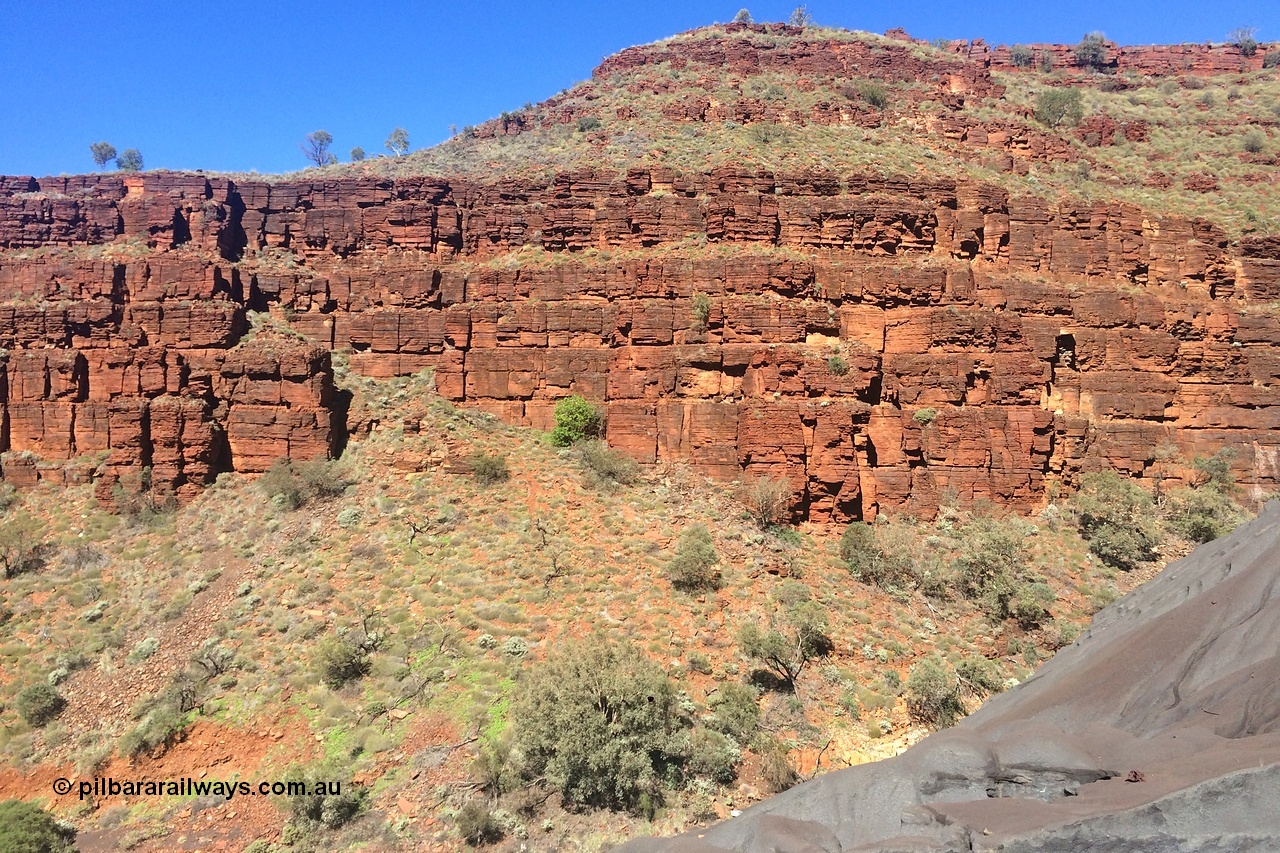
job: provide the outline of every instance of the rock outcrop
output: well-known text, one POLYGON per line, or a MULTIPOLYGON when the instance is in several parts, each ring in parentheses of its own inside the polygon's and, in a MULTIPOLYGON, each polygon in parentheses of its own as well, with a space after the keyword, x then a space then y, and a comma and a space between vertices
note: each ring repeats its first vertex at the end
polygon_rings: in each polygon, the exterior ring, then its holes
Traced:
POLYGON ((928 515, 944 491, 1026 508, 1041 500, 1048 484, 1100 466, 1175 480, 1185 473, 1167 459, 1233 447, 1239 482, 1268 491, 1280 475, 1280 322, 1270 307, 1280 292, 1280 251, 1266 239, 1229 247, 1223 232, 1207 222, 1156 218, 1128 206, 1019 199, 994 186, 856 175, 726 170, 697 175, 635 168, 620 178, 570 173, 545 182, 466 183, 424 178, 246 182, 176 174, 0 180, 0 309, 3 313, 6 478, 83 475, 83 459, 105 453, 107 478, 145 467, 167 488, 189 491, 223 470, 260 471, 275 457, 326 453, 342 432, 327 351, 349 350, 353 369, 377 377, 434 369, 441 394, 517 422, 546 428, 556 399, 574 392, 605 404, 610 442, 644 463, 684 460, 719 478, 786 478, 801 517, 838 521, 893 510, 928 515), (249 327, 265 311, 309 339, 249 327))
POLYGON ((897 758, 826 774, 753 807, 737 818, 673 841, 637 840, 618 848, 619 853, 722 853, 726 851, 913 851, 1143 851, 1175 853, 1280 849, 1280 813, 1273 807, 1280 793, 1280 685, 1280 503, 1273 502, 1254 520, 1226 538, 1204 545, 1145 585, 1100 612, 1085 635, 1042 666, 1030 680, 993 699, 957 727, 930 736, 897 758))

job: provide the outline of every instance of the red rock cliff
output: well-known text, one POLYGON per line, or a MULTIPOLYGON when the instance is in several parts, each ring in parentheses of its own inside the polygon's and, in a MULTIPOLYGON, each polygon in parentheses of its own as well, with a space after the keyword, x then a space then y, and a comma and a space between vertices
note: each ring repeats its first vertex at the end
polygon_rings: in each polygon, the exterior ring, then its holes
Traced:
POLYGON ((519 423, 547 427, 556 399, 573 392, 605 403, 609 442, 644 462, 684 460, 719 478, 786 477, 809 519, 840 520, 886 511, 931 512, 943 490, 1027 508, 1042 500, 1049 483, 1109 465, 1139 476, 1178 476, 1163 459, 1232 446, 1241 482, 1271 490, 1280 474, 1279 248, 1263 239, 1232 248, 1209 223, 1156 219, 1132 208, 1012 198, 996 187, 828 174, 717 173, 685 176, 657 168, 610 180, 589 174, 563 175, 548 183, 462 184, 430 179, 257 183, 160 173, 126 178, 0 179, 0 285, 6 478, 98 475, 104 487, 149 465, 155 483, 187 494, 223 470, 262 471, 276 457, 327 454, 341 432, 327 350, 351 350, 354 369, 379 377, 434 368, 440 393, 519 423), (250 326, 250 318, 271 308, 311 341, 250 326))

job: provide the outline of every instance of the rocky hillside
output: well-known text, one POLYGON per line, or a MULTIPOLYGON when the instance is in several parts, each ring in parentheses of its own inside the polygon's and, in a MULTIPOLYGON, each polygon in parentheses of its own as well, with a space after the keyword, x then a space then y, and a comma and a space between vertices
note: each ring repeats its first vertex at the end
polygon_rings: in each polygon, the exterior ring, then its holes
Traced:
POLYGON ((1280 246, 1265 230, 1274 190, 1275 71, 1228 48, 1105 52, 1098 71, 1080 73, 1058 48, 1038 48, 1051 72, 1012 66, 1006 52, 813 29, 731 26, 698 31, 607 59, 590 82, 419 155, 265 181, 168 174, 0 180, 0 295, 6 315, 4 476, 12 481, 97 479, 106 498, 120 479, 134 489, 146 467, 153 487, 188 497, 222 471, 260 472, 278 455, 304 459, 340 446, 345 430, 325 351, 351 351, 354 369, 381 378, 433 368, 442 394, 515 423, 546 427, 555 400, 574 392, 607 406, 609 442, 641 462, 687 460, 720 479, 785 479, 799 519, 846 520, 896 512, 933 513, 943 492, 1029 509, 1082 471, 1112 467, 1145 479, 1180 480, 1186 473, 1161 460, 1234 448, 1237 479, 1261 494, 1277 483, 1275 424, 1280 246), (1035 118, 1039 96, 1080 91, 1087 105, 1078 124, 1035 118), (254 337, 252 315, 269 310, 306 339, 254 337), (1205 174, 1158 152, 1176 143, 1205 174))

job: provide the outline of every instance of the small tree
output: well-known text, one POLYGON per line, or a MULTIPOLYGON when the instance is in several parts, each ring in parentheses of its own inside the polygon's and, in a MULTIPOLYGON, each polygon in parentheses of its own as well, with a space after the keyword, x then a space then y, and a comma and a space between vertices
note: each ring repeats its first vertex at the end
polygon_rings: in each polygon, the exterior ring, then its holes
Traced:
POLYGON ((1016 44, 1010 48, 1010 56, 1012 64, 1016 67, 1023 68, 1029 68, 1033 64, 1034 58, 1034 51, 1028 45, 1016 44))
POLYGON ((733 23, 742 24, 750 24, 754 22, 748 9, 742 7, 738 12, 733 19, 733 23))
POLYGON ((788 23, 790 26, 803 28, 815 25, 812 15, 808 12, 806 5, 802 4, 794 9, 790 16, 788 23))
POLYGON ((1036 97, 1035 118, 1041 123, 1052 128, 1056 128, 1064 124, 1075 125, 1083 118, 1082 93, 1077 89, 1069 87, 1045 89, 1036 97))
POLYGON ((686 719, 681 715, 675 689, 660 667, 643 656, 636 647, 598 636, 586 641, 571 641, 562 645, 541 664, 529 669, 517 686, 511 715, 516 743, 525 758, 525 773, 532 778, 542 778, 570 804, 647 811, 654 805, 663 782, 675 775, 687 754, 686 719))
POLYGON ((1123 570, 1135 569, 1138 564, 1154 559, 1161 536, 1152 499, 1142 488, 1111 471, 1086 474, 1082 479, 1080 491, 1071 499, 1070 505, 1075 515, 1080 533, 1089 544, 1091 551, 1107 565, 1123 570))
POLYGON ((364 160, 367 156, 365 150, 361 147, 358 146, 351 149, 350 158, 353 162, 359 162, 364 160))
POLYGON ((675 553, 668 564, 667 572, 674 588, 691 592, 706 589, 717 589, 720 584, 720 574, 716 568, 719 561, 710 532, 703 524, 695 524, 686 528, 681 536, 675 553))
POLYGON ((299 145, 307 159, 319 167, 335 163, 336 159, 329 150, 333 140, 332 135, 324 130, 318 130, 306 135, 304 142, 299 145))
POLYGON ((747 657, 760 663, 791 691, 795 690, 796 682, 809 662, 830 653, 832 646, 828 633, 829 617, 817 602, 805 600, 787 606, 781 620, 771 620, 766 628, 756 623, 747 623, 738 633, 739 650, 747 657))
POLYGON ((1107 66, 1107 51, 1105 33, 1094 31, 1085 35, 1080 43, 1075 46, 1074 54, 1078 66, 1096 71, 1100 71, 1107 66))
POLYGON ((1243 26, 1232 29, 1227 35, 1228 42, 1235 45, 1244 56, 1252 56, 1256 53, 1258 46, 1256 39, 1257 27, 1243 26))
POLYGON ((783 521, 791 507, 792 492, 790 483, 782 479, 772 479, 763 477, 746 486, 744 498, 753 520, 763 529, 767 529, 783 521))
POLYGON ((572 395, 559 401, 554 410, 555 426, 551 434, 552 443, 557 446, 566 447, 587 438, 593 438, 599 436, 603 428, 604 420, 601 408, 578 395, 572 395))
POLYGON ((139 150, 135 148, 130 148, 121 152, 117 159, 117 167, 124 172, 138 172, 144 169, 143 158, 139 150))
POLYGON ((49 549, 43 538, 45 527, 39 520, 23 511, 20 511, 0 523, 0 577, 10 578, 22 573, 37 570, 43 566, 49 549))
POLYGON ((410 141, 408 132, 403 128, 397 127, 391 133, 384 144, 388 151, 395 156, 401 156, 408 152, 410 148, 410 141))
POLYGON ((117 152, 114 146, 109 143, 103 141, 92 144, 89 146, 94 163, 101 168, 105 168, 106 164, 117 158, 117 152))

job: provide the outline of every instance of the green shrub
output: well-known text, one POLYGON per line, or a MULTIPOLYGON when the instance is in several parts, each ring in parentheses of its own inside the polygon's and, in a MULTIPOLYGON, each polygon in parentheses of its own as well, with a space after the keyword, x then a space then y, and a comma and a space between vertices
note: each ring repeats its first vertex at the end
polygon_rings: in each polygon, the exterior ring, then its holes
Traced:
POLYGON ((1152 499, 1142 488, 1111 471, 1086 474, 1082 479, 1080 491, 1070 499, 1069 506, 1076 518, 1078 529, 1094 554, 1106 565, 1123 570, 1131 570, 1141 563, 1154 559, 1161 536, 1152 499))
POLYGON ((875 585, 890 591, 908 590, 914 586, 916 579, 910 554, 892 553, 885 549, 875 528, 863 522, 851 522, 842 535, 839 547, 840 557, 853 577, 863 583, 875 585))
POLYGON ((334 461, 320 459, 303 462, 282 459, 273 464, 258 481, 259 487, 271 498, 286 509, 295 510, 314 500, 331 498, 343 494, 352 481, 340 464, 334 461))
POLYGON ((481 802, 470 800, 459 811, 455 819, 459 833, 465 842, 473 846, 481 846, 499 841, 503 836, 502 827, 490 808, 481 802))
POLYGON ((674 687, 658 665, 647 659, 633 646, 597 636, 585 641, 570 641, 551 654, 544 662, 528 669, 516 687, 511 716, 516 743, 525 758, 527 776, 544 778, 569 804, 639 810, 656 801, 664 782, 673 781, 687 755, 687 739, 682 735, 688 724, 680 712, 674 687))
POLYGON ((833 646, 828 635, 829 621, 827 614, 816 601, 806 600, 785 606, 782 620, 772 620, 766 627, 749 621, 738 632, 738 642, 741 653, 746 657, 760 663, 792 692, 807 663, 830 652, 833 646))
POLYGON ((37 682, 21 690, 16 697, 16 708, 21 718, 30 726, 40 727, 57 717, 65 707, 65 701, 55 688, 46 682, 37 682))
POLYGON ((350 638, 330 636, 321 641, 316 650, 314 664, 317 674, 323 682, 332 688, 336 689, 367 674, 371 666, 370 656, 365 648, 350 638))
POLYGON ((600 407, 577 395, 572 395, 559 401, 554 410, 555 425, 551 434, 552 443, 558 446, 567 447, 585 439, 599 436, 603 428, 603 413, 600 407))
POLYGON ((704 779, 721 784, 733 781, 735 774, 735 767, 741 759, 741 750, 737 745, 722 733, 706 728, 696 728, 690 735, 689 755, 684 769, 687 776, 704 779))
POLYGON ((1264 69, 1268 69, 1280 67, 1280 49, 1275 49, 1265 52, 1262 65, 1264 69))
POLYGON ((510 476, 510 471, 508 467, 506 457, 477 451, 471 455, 470 459, 473 475, 478 482, 483 485, 490 485, 507 480, 510 476))
POLYGON ((639 478, 639 467, 635 461, 617 451, 611 449, 602 441, 582 441, 577 446, 577 454, 587 485, 598 490, 608 491, 619 486, 633 485, 639 478))
POLYGON ((1095 31, 1084 36, 1081 42, 1076 45, 1074 52, 1076 63, 1081 67, 1096 71, 1102 70, 1107 64, 1107 51, 1104 33, 1095 31))
POLYGON ((710 659, 703 653, 697 650, 690 650, 686 655, 686 660, 688 668, 693 672, 701 674, 710 674, 713 670, 710 659))
POLYGON ((297 793, 290 797, 289 806, 295 820, 301 823, 317 825, 330 829, 340 828, 356 817, 365 806, 369 789, 344 778, 340 768, 327 764, 319 764, 304 769, 294 768, 287 775, 287 781, 302 782, 305 786, 305 793, 297 793), (328 792, 320 795, 315 794, 321 784, 325 785, 328 792))
POLYGON ((122 737, 119 744, 119 750, 122 755, 134 757, 144 754, 153 754, 157 750, 172 745, 186 727, 187 718, 176 703, 174 694, 163 694, 152 708, 144 713, 139 723, 122 737))
POLYGON ((937 418, 937 409, 930 407, 917 410, 913 414, 913 420, 923 426, 931 423, 937 418))
POLYGON ((696 293, 692 299, 692 315, 695 330, 700 331, 704 331, 707 327, 712 306, 710 298, 706 294, 696 293))
POLYGON ((1266 142, 1266 138, 1264 134, 1255 128, 1245 134, 1242 141, 1242 146, 1245 151, 1249 153, 1256 154, 1260 153, 1264 150, 1266 142))
POLYGON ((953 563, 953 570, 958 588, 964 595, 980 601, 985 611, 994 619, 1004 619, 1012 615, 1012 601, 1019 588, 1024 567, 1029 560, 1025 539, 1028 534, 1027 525, 1016 520, 1002 521, 990 518, 978 517, 963 525, 958 532, 962 544, 960 552, 953 563))
POLYGON ((1048 606, 1056 600, 1056 595, 1050 587, 1043 583, 1033 583, 1029 584, 1021 584, 1016 587, 1008 605, 1009 613, 1024 628, 1032 628, 1040 624, 1048 615, 1048 606))
POLYGON ((884 109, 888 102, 888 92, 882 84, 869 80, 861 80, 855 84, 857 93, 861 100, 878 109, 884 109))
POLYGON ((906 699, 908 713, 913 721, 938 729, 952 726, 965 712, 959 689, 959 680, 947 664, 935 655, 919 662, 911 668, 907 682, 906 699))
POLYGON ((995 694, 1003 691, 1004 683, 998 666, 995 662, 976 655, 963 658, 956 666, 957 678, 969 687, 974 693, 985 694, 995 694))
POLYGON ((694 524, 684 530, 679 540, 676 551, 668 564, 667 574, 674 588, 690 592, 706 589, 714 590, 720 587, 720 574, 716 567, 719 561, 710 532, 703 524, 694 524))
POLYGON ((769 793, 779 793, 792 787, 799 781, 799 777, 790 758, 789 751, 786 746, 771 736, 763 745, 759 752, 760 762, 760 776, 769 793))
POLYGON ((1033 64, 1034 58, 1034 51, 1028 46, 1020 44, 1015 44, 1010 49, 1010 56, 1012 64, 1017 67, 1024 68, 1029 68, 1033 64))
POLYGON ((713 714, 706 724, 712 729, 732 737, 740 744, 749 743, 759 726, 761 713, 758 702, 758 693, 753 687, 735 682, 725 682, 711 698, 709 704, 713 714))
POLYGON ((74 841, 76 833, 75 829, 61 824, 50 814, 34 804, 17 800, 0 801, 0 853, 71 853, 75 850, 74 841))
POLYGON ((1232 29, 1227 35, 1228 42, 1237 46, 1243 56, 1250 57, 1256 53, 1258 46, 1256 38, 1257 27, 1243 26, 1232 29))
POLYGON ((1080 90, 1070 87, 1058 87, 1043 90, 1037 95, 1034 114, 1037 121, 1051 128, 1056 128, 1064 124, 1073 125, 1078 124, 1083 117, 1083 99, 1080 90))
POLYGON ((577 119, 576 127, 579 132, 587 132, 600 129, 602 126, 602 122, 598 117, 592 116, 584 116, 577 119))
POLYGON ((840 355, 836 354, 831 356, 827 359, 827 367, 829 372, 836 376, 843 376, 848 373, 849 367, 847 360, 840 355))
POLYGON ((1169 527, 1183 537, 1195 543, 1205 543, 1226 535, 1245 520, 1245 515, 1222 488, 1210 483, 1196 489, 1182 488, 1171 491, 1167 498, 1164 509, 1165 520, 1169 527))

